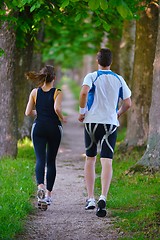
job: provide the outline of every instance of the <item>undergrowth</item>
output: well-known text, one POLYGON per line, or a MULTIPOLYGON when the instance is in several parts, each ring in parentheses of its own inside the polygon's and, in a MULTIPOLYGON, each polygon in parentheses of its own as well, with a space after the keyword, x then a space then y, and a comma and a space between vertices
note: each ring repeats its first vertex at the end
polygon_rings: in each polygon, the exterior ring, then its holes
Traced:
POLYGON ((0 198, 0 239, 7 240, 13 239, 16 233, 20 232, 23 228, 23 221, 26 217, 33 209, 32 205, 31 200, 35 191, 35 180, 33 179, 34 171, 34 166, 35 164, 34 159, 33 150, 30 145, 30 141, 25 140, 19 144, 19 148, 18 146, 19 151, 18 155, 16 159, 6 158, 0 160, 0 187, 1 191, 0 198))
MULTIPOLYGON (((107 207, 111 212, 112 216, 116 217, 115 225, 121 233, 119 238, 124 240, 131 239, 139 240, 144 239, 152 239, 156 240, 160 239, 160 227, 159 229, 160 221, 160 211, 159 213, 160 205, 160 173, 148 174, 150 173, 142 173, 138 172, 134 173, 128 171, 142 156, 144 152, 144 149, 140 148, 135 149, 129 153, 127 152, 125 153, 119 152, 118 148, 116 148, 113 163, 113 176, 107 200, 107 207)), ((101 170, 100 161, 97 161, 96 168, 97 177, 96 182, 96 192, 99 196, 101 187, 100 180, 100 174, 101 170)), ((117 144, 121 142, 123 138, 125 129, 118 134, 118 139, 117 144)))

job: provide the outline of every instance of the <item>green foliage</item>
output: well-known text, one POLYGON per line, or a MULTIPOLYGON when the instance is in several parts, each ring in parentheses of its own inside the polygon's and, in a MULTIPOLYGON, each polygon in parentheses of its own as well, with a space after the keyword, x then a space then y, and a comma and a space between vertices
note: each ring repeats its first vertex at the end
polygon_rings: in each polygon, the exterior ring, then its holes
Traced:
POLYGON ((56 64, 66 68, 74 68, 79 67, 85 54, 95 54, 98 50, 101 42, 103 41, 104 33, 108 31, 108 38, 114 37, 120 37, 121 33, 122 25, 124 19, 131 19, 136 17, 137 12, 139 9, 138 4, 139 0, 130 1, 128 0, 112 0, 108 1, 104 0, 65 0, 50 2, 52 1, 40 0, 12 0, 14 1, 6 0, 4 5, 1 3, 2 8, 0 12, 1 17, 1 21, 9 21, 10 25, 15 28, 17 40, 16 43, 18 47, 25 48, 27 44, 34 43, 34 49, 36 53, 42 54, 43 62, 52 61, 56 64), (44 37, 39 40, 38 35, 40 31, 44 37), (112 30, 116 27, 116 33, 112 34, 112 30))
POLYGON ((0 48, 0 56, 1 58, 4 54, 4 50, 0 48))
POLYGON ((45 33, 46 39, 43 45, 43 60, 45 61, 54 59, 54 62, 61 65, 66 68, 69 67, 75 67, 80 66, 82 60, 82 56, 86 54, 92 53, 96 51, 94 46, 98 46, 103 36, 103 31, 99 31, 95 28, 91 28, 91 23, 90 14, 88 17, 86 13, 83 13, 83 17, 81 14, 81 18, 84 17, 85 21, 82 25, 79 19, 80 15, 76 15, 78 16, 75 23, 75 16, 74 11, 70 8, 70 17, 68 18, 63 15, 63 13, 59 13, 58 19, 49 19, 46 22, 47 28, 45 29, 45 33), (54 36, 54 41, 52 40, 54 36))
MULTIPOLYGON (((131 3, 127 0, 117 0, 119 1, 112 0, 108 1, 104 0, 64 0, 51 2, 43 0, 12 0, 14 1, 6 0, 4 6, 1 2, 2 9, 0 13, 3 21, 7 20, 15 27, 16 31, 18 45, 22 47, 27 44, 26 35, 29 34, 32 39, 35 39, 37 34, 40 29, 43 21, 47 35, 44 39, 47 39, 47 47, 45 40, 44 60, 55 59, 62 63, 66 57, 66 56, 70 56, 72 52, 75 52, 75 56, 84 54, 84 52, 90 53, 89 52, 95 44, 100 44, 104 31, 110 31, 111 26, 115 24, 117 25, 117 21, 121 22, 123 18, 133 17, 133 13, 137 12, 137 2, 136 0, 131 3), (63 30, 64 26, 68 32, 63 35, 63 30), (92 43, 88 47, 87 41, 92 43), (72 21, 72 29, 70 26, 72 21), (51 54, 52 51, 56 55, 51 54), (83 52, 79 51, 83 49, 83 52)), ((43 48, 39 47, 39 51, 43 48)), ((72 59, 68 57, 68 61, 72 59)))
POLYGON ((34 153, 29 140, 25 140, 19 144, 19 153, 17 159, 9 159, 7 158, 0 161, 0 187, 1 191, 0 198, 0 239, 12 239, 16 233, 22 230, 24 222, 21 220, 24 220, 28 213, 32 211, 33 207, 30 201, 31 197, 32 197, 35 190, 35 182, 33 178, 34 172, 34 153))
POLYGON ((62 9, 69 5, 69 0, 64 0, 61 5, 61 7, 62 9))
POLYGON ((100 6, 102 9, 103 10, 109 9, 108 8, 108 2, 105 0, 101 0, 100 2, 100 6))
POLYGON ((123 0, 119 0, 118 2, 117 0, 117 8, 116 6, 117 10, 122 17, 122 18, 126 19, 127 18, 133 17, 132 13, 127 4, 123 0))
POLYGON ((99 8, 99 6, 100 2, 95 0, 89 0, 88 3, 89 6, 91 10, 97 10, 95 9, 99 8))
MULTIPOLYGON (((134 165, 141 157, 143 155, 144 149, 136 149, 129 153, 122 153, 116 150, 113 162, 113 177, 107 201, 107 208, 112 211, 112 216, 116 217, 117 220, 114 226, 119 228, 124 233, 124 237, 120 238, 122 239, 159 239, 159 214, 160 204, 159 200, 160 196, 160 172, 152 175, 144 173, 133 173, 128 171, 130 167, 134 165)), ((97 194, 100 195, 100 174, 101 168, 99 160, 97 163, 96 170, 98 176, 96 180, 96 186, 97 194)), ((119 136, 118 145, 123 138, 125 130, 121 133, 120 131, 119 136)))

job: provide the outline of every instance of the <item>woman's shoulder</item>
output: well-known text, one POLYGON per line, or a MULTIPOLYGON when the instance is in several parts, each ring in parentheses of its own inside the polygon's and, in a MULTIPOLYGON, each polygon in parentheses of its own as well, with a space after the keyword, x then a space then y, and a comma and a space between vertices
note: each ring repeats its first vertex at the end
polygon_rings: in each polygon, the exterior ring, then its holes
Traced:
POLYGON ((31 94, 37 93, 38 89, 39 88, 36 88, 32 89, 31 93, 33 93, 31 94))
POLYGON ((54 91, 58 91, 61 92, 61 89, 59 88, 54 88, 53 87, 54 91))
POLYGON ((31 96, 35 97, 37 94, 38 88, 34 88, 34 90, 33 88, 30 94, 31 96))

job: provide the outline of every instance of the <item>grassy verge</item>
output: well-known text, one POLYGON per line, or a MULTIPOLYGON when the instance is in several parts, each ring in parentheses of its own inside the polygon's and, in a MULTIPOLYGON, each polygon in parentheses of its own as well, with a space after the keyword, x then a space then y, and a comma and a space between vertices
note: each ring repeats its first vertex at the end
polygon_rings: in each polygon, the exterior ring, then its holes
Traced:
MULTIPOLYGON (((129 153, 123 153, 117 150, 117 146, 123 141, 125 137, 126 129, 122 129, 118 134, 117 142, 113 164, 113 177, 107 201, 107 208, 112 211, 110 212, 116 219, 115 227, 117 227, 123 233, 120 238, 124 240, 134 239, 135 240, 140 240, 149 239, 160 240, 160 199, 160 173, 152 174, 147 174, 139 173, 131 174, 133 173, 128 174, 128 169, 132 166, 141 158, 143 154, 145 149, 136 149, 129 153)), ((96 170, 97 176, 95 185, 96 189, 96 193, 99 197, 101 187, 100 180, 100 176, 101 168, 100 161, 97 161, 96 166, 96 170)), ((77 101, 79 97, 80 87, 74 81, 68 81, 69 85, 77 101)))
MULTIPOLYGON (((115 226, 120 229, 120 231, 124 233, 121 237, 121 239, 133 239, 137 240, 146 239, 152 239, 156 240, 160 239, 160 227, 159 229, 160 221, 160 211, 159 213, 160 205, 160 173, 152 174, 147 174, 139 173, 131 174, 133 173, 128 174, 128 169, 136 163, 141 157, 143 155, 144 149, 136 149, 130 153, 120 153, 116 149, 113 164, 113 177, 108 197, 107 203, 107 207, 111 212, 112 216, 116 217, 116 222, 115 226)), ((96 172, 97 172, 96 187, 96 192, 99 196, 100 192, 100 173, 101 169, 99 160, 97 161, 96 172)), ((124 138, 124 130, 120 134, 119 132, 118 142, 124 138)))
POLYGON ((17 158, 13 160, 13 159, 6 158, 0 161, 0 187, 1 191, 0 198, 0 239, 6 240, 13 239, 16 233, 20 232, 23 228, 23 221, 27 215, 29 213, 34 209, 31 203, 31 199, 35 191, 35 180, 33 179, 34 173, 34 164, 35 166, 34 158, 34 154, 33 150, 30 145, 30 141, 26 140, 19 144, 19 152, 17 158))

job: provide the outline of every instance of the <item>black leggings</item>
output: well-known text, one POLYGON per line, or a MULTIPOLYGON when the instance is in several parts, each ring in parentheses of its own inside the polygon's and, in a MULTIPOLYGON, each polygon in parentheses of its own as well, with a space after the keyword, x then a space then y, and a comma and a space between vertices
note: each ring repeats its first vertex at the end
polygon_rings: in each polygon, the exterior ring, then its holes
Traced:
POLYGON ((51 124, 46 123, 48 124, 43 125, 40 123, 34 123, 32 127, 32 132, 31 134, 35 152, 36 156, 36 168, 35 168, 37 184, 44 184, 45 166, 46 165, 47 166, 46 179, 46 189, 50 191, 52 191, 56 176, 56 158, 61 139, 62 131, 62 126, 54 125, 53 123, 51 124))

